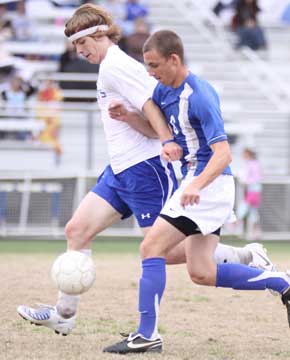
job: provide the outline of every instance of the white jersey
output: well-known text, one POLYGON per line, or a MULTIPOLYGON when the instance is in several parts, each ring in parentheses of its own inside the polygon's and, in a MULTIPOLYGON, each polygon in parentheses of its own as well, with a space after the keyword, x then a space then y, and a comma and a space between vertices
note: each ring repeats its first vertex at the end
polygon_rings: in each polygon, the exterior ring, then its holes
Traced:
POLYGON ((109 115, 108 108, 112 100, 122 102, 128 110, 135 110, 142 111, 142 107, 148 99, 152 97, 153 91, 157 83, 153 78, 149 76, 144 66, 123 52, 116 44, 108 48, 106 56, 100 65, 97 86, 98 101, 101 111, 101 115, 107 140, 111 166, 115 174, 119 173, 124 170, 140 162, 161 154, 161 145, 159 139, 151 139, 142 134, 131 127, 125 122, 112 119, 109 115))

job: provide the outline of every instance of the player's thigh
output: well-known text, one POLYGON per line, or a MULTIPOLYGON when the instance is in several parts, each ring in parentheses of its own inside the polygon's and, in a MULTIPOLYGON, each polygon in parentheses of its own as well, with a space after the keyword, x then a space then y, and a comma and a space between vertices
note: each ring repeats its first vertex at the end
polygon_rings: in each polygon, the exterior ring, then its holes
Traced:
POLYGON ((141 245, 141 254, 143 258, 154 257, 166 257, 170 250, 180 243, 186 237, 183 233, 167 221, 160 217, 158 217, 153 225, 148 232, 143 241, 141 245))
POLYGON ((195 282, 209 285, 213 285, 216 275, 216 264, 214 260, 214 253, 216 248, 219 241, 219 237, 215 234, 210 234, 205 236, 201 234, 193 234, 195 235, 188 236, 185 241, 185 247, 187 266, 188 271, 190 276, 195 282))
POLYGON ((70 223, 73 228, 77 228, 81 232, 86 233, 86 236, 94 235, 102 231, 114 223, 121 218, 121 214, 104 199, 95 193, 90 191, 84 198, 81 202, 70 221, 70 223))

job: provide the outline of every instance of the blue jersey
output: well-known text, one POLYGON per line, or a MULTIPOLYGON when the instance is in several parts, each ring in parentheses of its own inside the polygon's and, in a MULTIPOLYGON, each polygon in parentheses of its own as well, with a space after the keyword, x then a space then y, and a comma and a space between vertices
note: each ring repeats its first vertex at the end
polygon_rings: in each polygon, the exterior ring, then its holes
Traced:
MULTIPOLYGON (((222 141, 227 140, 227 135, 225 134, 219 99, 217 93, 209 83, 199 78, 190 72, 184 82, 177 88, 166 86, 159 83, 156 87, 153 94, 153 101, 159 106, 171 128, 173 132, 175 140, 183 149, 183 156, 181 160, 182 166, 181 171, 184 177, 186 175, 188 167, 192 164, 196 166, 195 175, 200 174, 208 163, 213 153, 209 145, 222 141)), ((223 174, 231 175, 231 168, 228 166, 224 169, 223 174)))

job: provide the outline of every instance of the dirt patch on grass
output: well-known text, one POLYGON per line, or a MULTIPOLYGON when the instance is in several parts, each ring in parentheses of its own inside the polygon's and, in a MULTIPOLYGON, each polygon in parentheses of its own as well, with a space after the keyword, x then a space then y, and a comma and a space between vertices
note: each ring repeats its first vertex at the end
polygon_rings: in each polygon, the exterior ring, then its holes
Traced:
MULTIPOLYGON (((0 313, 1 324, 0 331, 0 360, 7 360, 53 360, 57 359, 74 360, 125 359, 117 355, 102 354, 102 347, 119 340, 119 331, 135 331, 138 322, 137 303, 138 282, 140 273, 138 257, 133 255, 104 255, 94 258, 97 265, 97 279, 94 287, 83 296, 79 309, 77 326, 71 335, 64 337, 56 335, 48 329, 31 325, 19 317, 16 312, 17 305, 22 304, 32 305, 37 302, 55 304, 56 292, 48 275, 53 256, 35 255, 6 255, 0 257, 1 288, 0 293, 1 302, 0 313)), ((130 360, 140 359, 209 360, 253 360, 290 359, 290 333, 286 318, 286 312, 279 297, 274 297, 268 292, 246 292, 195 286, 189 281, 184 266, 168 266, 167 288, 162 303, 160 317, 160 331, 164 340, 164 350, 162 355, 130 355, 130 360)), ((279 261, 279 268, 284 269, 287 263, 279 261)))

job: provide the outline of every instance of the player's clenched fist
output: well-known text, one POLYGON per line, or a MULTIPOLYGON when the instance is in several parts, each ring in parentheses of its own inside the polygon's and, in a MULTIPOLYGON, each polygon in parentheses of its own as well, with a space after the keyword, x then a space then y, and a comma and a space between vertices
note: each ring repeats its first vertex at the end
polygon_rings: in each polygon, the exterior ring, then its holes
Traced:
POLYGON ((178 160, 182 157, 183 151, 181 147, 176 143, 172 141, 163 145, 162 152, 162 157, 167 161, 174 161, 178 160))

